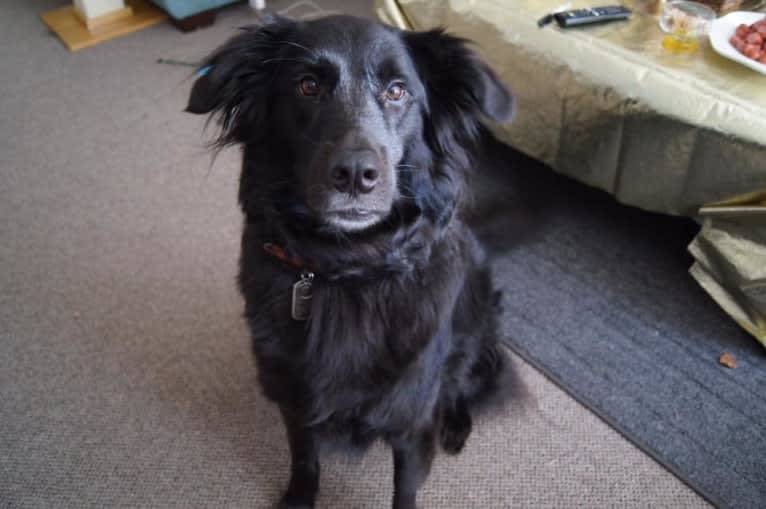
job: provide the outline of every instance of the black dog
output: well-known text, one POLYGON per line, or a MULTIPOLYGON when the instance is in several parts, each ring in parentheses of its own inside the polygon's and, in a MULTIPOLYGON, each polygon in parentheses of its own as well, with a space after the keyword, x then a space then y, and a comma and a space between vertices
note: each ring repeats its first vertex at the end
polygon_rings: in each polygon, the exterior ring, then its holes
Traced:
POLYGON ((287 507, 313 507, 319 484, 318 444, 330 434, 347 436, 353 445, 362 447, 380 437, 392 446, 395 471, 394 508, 415 508, 416 492, 428 473, 437 442, 449 453, 459 453, 471 430, 471 409, 493 391, 506 364, 495 333, 496 300, 482 248, 459 214, 482 116, 509 121, 514 110, 511 95, 462 40, 437 31, 409 33, 353 17, 331 17, 306 23, 273 18, 234 37, 209 57, 192 89, 188 112, 216 114, 222 125, 218 145, 242 144, 243 160, 239 197, 245 217, 239 281, 252 331, 259 378, 266 395, 280 406, 291 450, 291 480, 281 503, 287 507))

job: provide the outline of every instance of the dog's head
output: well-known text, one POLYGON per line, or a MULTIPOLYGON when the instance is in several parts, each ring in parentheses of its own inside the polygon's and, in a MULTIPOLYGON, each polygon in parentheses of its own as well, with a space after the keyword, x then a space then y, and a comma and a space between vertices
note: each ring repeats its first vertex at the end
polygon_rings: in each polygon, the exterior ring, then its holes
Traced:
POLYGON ((221 126, 218 145, 241 144, 246 148, 240 198, 246 211, 253 207, 295 217, 320 229, 350 233, 366 230, 385 222, 398 203, 408 202, 436 221, 452 214, 456 202, 455 166, 466 165, 466 148, 475 136, 481 116, 506 122, 513 115, 513 98, 492 72, 462 41, 441 31, 405 32, 359 18, 340 16, 302 23, 274 17, 258 27, 247 28, 211 55, 193 87, 187 110, 197 114, 217 113, 221 126))

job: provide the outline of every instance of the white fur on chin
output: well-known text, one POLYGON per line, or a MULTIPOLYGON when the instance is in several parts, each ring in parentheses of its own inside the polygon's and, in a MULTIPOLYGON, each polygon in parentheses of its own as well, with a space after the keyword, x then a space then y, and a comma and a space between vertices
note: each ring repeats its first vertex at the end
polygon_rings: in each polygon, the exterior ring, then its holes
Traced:
POLYGON ((341 230, 349 232, 357 232, 368 228, 380 222, 382 218, 377 215, 370 215, 369 218, 351 220, 349 219, 344 219, 340 217, 332 217, 327 220, 329 224, 341 230))

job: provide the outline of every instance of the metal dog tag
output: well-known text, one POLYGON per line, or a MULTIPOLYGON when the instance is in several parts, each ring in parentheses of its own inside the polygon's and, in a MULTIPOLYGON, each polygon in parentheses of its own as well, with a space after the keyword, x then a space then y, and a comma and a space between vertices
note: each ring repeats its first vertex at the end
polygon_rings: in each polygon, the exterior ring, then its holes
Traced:
POLYGON ((294 284, 292 288, 292 295, 291 314, 293 319, 297 321, 305 321, 310 317, 311 309, 312 289, 314 274, 305 270, 301 275, 301 279, 294 284))

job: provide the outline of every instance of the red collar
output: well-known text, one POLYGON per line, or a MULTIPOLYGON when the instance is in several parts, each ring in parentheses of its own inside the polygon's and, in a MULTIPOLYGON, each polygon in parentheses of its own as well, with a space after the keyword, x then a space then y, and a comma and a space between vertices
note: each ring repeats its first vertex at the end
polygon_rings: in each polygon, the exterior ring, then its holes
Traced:
POLYGON ((305 261, 300 256, 292 256, 283 248, 271 243, 265 243, 261 246, 265 252, 284 262, 297 268, 302 269, 306 267, 305 261))

